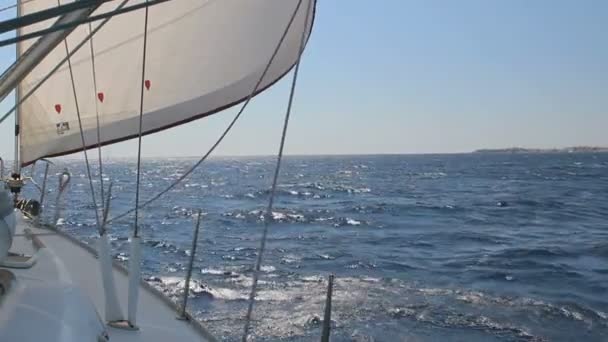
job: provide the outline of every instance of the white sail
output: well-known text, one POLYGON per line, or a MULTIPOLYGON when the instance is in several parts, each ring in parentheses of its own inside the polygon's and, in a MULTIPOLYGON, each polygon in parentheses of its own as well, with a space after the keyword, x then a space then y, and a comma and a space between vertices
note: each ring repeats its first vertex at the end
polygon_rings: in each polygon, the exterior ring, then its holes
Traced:
MULTIPOLYGON (((299 0, 174 0, 149 7, 149 17, 145 77, 143 129, 145 135, 212 114, 242 101, 252 92, 297 7, 299 0)), ((97 145, 97 109, 100 117, 100 140, 103 145, 137 137, 139 129, 139 121, 144 23, 144 9, 112 18, 93 38, 97 92, 104 95, 96 94, 93 79, 93 64, 88 43, 74 54, 71 60, 86 146, 93 147, 97 145)), ((66 64, 54 74, 30 97, 21 105, 21 161, 24 166, 42 157, 63 155, 81 150, 82 146, 70 73, 66 64)), ((273 84, 291 69, 298 56, 302 31, 310 32, 314 15, 309 15, 309 22, 304 24, 308 0, 303 0, 277 55, 259 87, 258 92, 273 84)), ((20 92, 23 96, 66 56, 65 46, 61 43, 20 84, 20 92)), ((22 15, 58 4, 52 0, 38 0, 21 4, 22 15)), ((89 25, 80 25, 67 39, 70 50, 82 41, 89 32, 89 25)), ((110 11, 123 1, 110 1, 101 6, 94 14, 110 11)), ((23 29, 22 33, 32 32, 51 23, 46 22, 23 29)), ((22 44, 21 51, 25 51, 33 41, 22 44)), ((144 2, 131 0, 127 6, 144 2)))

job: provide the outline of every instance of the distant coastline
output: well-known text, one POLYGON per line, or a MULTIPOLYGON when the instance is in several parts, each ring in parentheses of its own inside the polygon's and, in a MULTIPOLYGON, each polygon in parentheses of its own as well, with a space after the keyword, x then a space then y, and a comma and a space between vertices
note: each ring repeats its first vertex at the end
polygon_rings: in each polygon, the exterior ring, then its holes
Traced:
POLYGON ((479 149, 472 152, 474 153, 508 153, 512 154, 519 153, 597 153, 599 152, 604 153, 608 152, 608 147, 586 146, 573 146, 575 147, 555 148, 548 149, 530 148, 512 147, 508 148, 492 149, 479 149))

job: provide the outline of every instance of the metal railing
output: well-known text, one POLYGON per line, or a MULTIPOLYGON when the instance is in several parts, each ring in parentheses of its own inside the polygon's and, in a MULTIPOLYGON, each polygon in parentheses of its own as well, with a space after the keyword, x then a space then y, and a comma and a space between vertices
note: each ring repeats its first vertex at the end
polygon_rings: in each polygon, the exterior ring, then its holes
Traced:
POLYGON ((329 342, 331 323, 331 312, 332 298, 333 288, 334 276, 335 275, 331 274, 328 279, 328 285, 326 299, 322 330, 321 342, 329 342))

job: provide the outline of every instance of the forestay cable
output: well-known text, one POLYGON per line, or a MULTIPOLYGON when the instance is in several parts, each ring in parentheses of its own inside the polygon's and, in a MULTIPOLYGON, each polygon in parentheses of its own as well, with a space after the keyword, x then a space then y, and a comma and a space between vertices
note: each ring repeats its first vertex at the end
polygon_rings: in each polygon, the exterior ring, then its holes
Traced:
MULTIPOLYGON (((89 41, 91 57, 93 82, 95 102, 97 134, 98 163, 99 170, 100 192, 101 203, 104 203, 104 190, 103 171, 102 152, 101 148, 100 129, 99 109, 99 105, 97 100, 102 101, 102 97, 99 96, 97 84, 95 58, 93 39, 92 35, 89 41)), ((92 25, 89 21, 88 25, 89 29, 89 33, 93 33, 92 25)), ((102 212, 102 216, 106 217, 105 210, 103 204, 101 208, 102 212)))
POLYGON ((137 166, 136 185, 135 210, 134 229, 134 237, 138 237, 138 213, 140 189, 141 160, 142 129, 143 117, 144 95, 144 91, 146 60, 147 41, 149 9, 148 7, 145 7, 145 21, 144 26, 143 49, 142 63, 141 82, 140 86, 141 90, 140 97, 139 128, 138 143, 137 166))
POLYGON ((131 238, 129 261, 128 298, 128 323, 131 328, 137 329, 137 314, 139 291, 141 275, 141 247, 142 239, 139 234, 139 211, 138 213, 140 190, 141 163, 142 128, 144 105, 144 87, 149 89, 149 83, 145 78, 146 64, 147 44, 148 28, 149 10, 146 6, 145 14, 143 44, 140 95, 139 131, 138 140, 137 167, 136 184, 135 213, 133 234, 131 238))
MULTIPOLYGON (((295 18, 302 1, 303 0, 299 0, 297 5, 289 20, 285 29, 274 50, 259 79, 238 112, 223 132, 218 139, 204 155, 182 175, 161 192, 146 201, 139 206, 140 209, 155 201, 178 185, 209 157, 226 136, 233 127, 249 104, 251 100, 258 90, 260 85, 265 77, 281 47, 288 33, 295 18)), ((109 223, 119 220, 134 212, 137 209, 133 208, 108 220, 109 223)))
POLYGON ((289 99, 284 121, 280 144, 278 153, 276 166, 273 178, 270 196, 264 219, 264 226, 261 240, 253 273, 253 279, 250 294, 248 300, 248 307, 245 319, 245 323, 242 341, 246 342, 248 337, 253 307, 257 290, 259 275, 265 249, 269 225, 273 217, 272 212, 276 190, 281 164, 290 116, 296 87, 299 68, 302 54, 305 46, 306 30, 311 7, 312 0, 308 0, 306 18, 304 22, 305 28, 302 32, 298 57, 296 61, 294 73, 291 86, 289 99))

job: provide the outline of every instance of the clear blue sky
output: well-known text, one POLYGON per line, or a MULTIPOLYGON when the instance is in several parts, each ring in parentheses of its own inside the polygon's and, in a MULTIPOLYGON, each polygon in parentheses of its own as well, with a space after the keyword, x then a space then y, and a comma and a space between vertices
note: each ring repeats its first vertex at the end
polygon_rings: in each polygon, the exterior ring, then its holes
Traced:
MULTIPOLYGON (((429 0, 319 0, 315 29, 302 64, 299 85, 287 143, 287 154, 464 152, 478 148, 515 146, 544 147, 579 145, 608 145, 608 0, 469 0, 451 1, 429 0)), ((284 109, 287 101, 289 78, 285 78, 279 85, 257 98, 217 153, 230 155, 271 154, 276 152, 284 109)), ((205 152, 234 114, 234 109, 145 139, 143 147, 145 156, 198 156, 205 152)), ((9 159, 12 149, 11 126, 4 124, 0 128, 0 154, 9 159)), ((136 155, 136 143, 132 141, 106 148, 105 153, 112 157, 136 155)), ((0 63, 3 68, 13 60, 15 50, 5 47, 0 53, 0 63)), ((4 102, 0 107, 3 113, 9 104, 4 102)))

